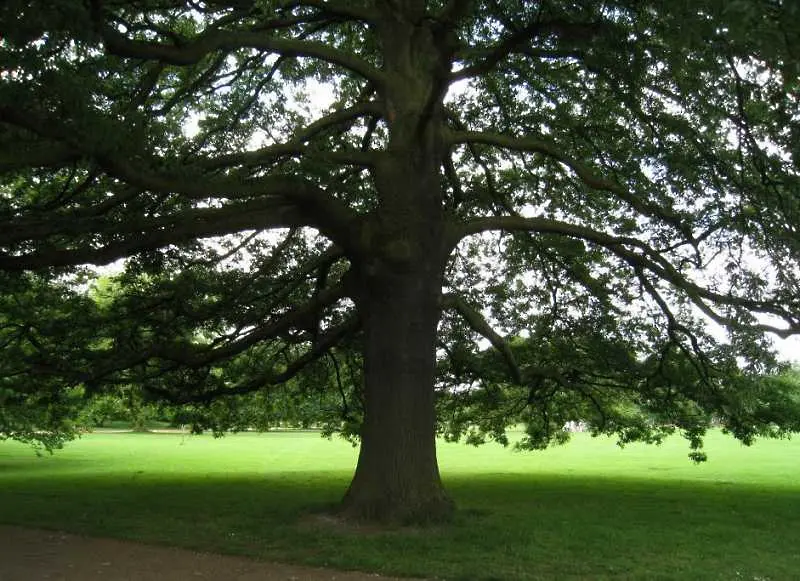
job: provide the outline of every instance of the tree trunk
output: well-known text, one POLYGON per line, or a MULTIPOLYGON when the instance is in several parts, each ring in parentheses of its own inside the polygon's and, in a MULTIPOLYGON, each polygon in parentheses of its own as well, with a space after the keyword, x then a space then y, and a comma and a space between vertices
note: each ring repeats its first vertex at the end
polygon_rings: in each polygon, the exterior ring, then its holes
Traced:
POLYGON ((380 4, 385 84, 381 89, 390 136, 385 152, 372 169, 380 204, 364 221, 359 237, 365 250, 352 264, 358 279, 357 306, 362 317, 364 332, 365 412, 358 463, 353 480, 342 504, 345 515, 361 519, 408 523, 447 520, 455 508, 441 485, 436 455, 435 426, 435 395, 436 335, 441 312, 441 294, 446 257, 441 164, 447 152, 444 136, 445 116, 442 104, 451 62, 447 41, 425 15, 425 3, 417 0, 380 4))
POLYGON ((437 464, 435 434, 435 340, 440 311, 441 276, 424 270, 371 278, 368 295, 362 300, 365 334, 365 414, 361 437, 361 446, 355 475, 343 502, 343 512, 348 518, 404 524, 444 521, 452 515, 454 505, 443 489, 437 464))

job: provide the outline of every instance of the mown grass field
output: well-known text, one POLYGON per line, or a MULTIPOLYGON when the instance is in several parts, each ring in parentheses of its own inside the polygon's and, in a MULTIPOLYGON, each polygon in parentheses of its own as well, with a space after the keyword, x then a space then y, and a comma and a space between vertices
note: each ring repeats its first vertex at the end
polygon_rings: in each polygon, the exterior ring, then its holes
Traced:
POLYGON ((461 509, 452 526, 425 529, 384 530, 344 527, 316 513, 336 502, 347 488, 357 452, 342 440, 329 441, 307 431, 261 434, 242 434, 221 438, 172 434, 91 434, 51 456, 36 457, 29 447, 0 441, 0 519, 2 523, 51 528, 300 563, 451 580, 579 580, 624 579, 783 580, 800 579, 800 441, 761 441, 749 449, 717 433, 707 439, 708 463, 692 465, 685 442, 677 437, 656 448, 636 444, 620 451, 610 440, 578 435, 572 444, 543 452, 519 453, 491 445, 475 449, 458 444, 440 444, 440 462, 445 483, 461 509))

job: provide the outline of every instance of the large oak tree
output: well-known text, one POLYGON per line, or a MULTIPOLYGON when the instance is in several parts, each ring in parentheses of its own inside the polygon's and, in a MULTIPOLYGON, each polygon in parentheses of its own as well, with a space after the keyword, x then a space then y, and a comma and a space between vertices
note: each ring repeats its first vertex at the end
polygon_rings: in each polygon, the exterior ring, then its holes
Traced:
POLYGON ((677 426, 697 445, 712 419, 743 439, 798 430, 796 399, 757 377, 774 366, 765 332, 786 336, 800 332, 800 104, 798 4, 773 0, 634 1, 570 2, 559 0, 5 0, 0 7, 0 270, 2 281, 0 389, 7 404, 55 406, 68 386, 138 385, 148 396, 199 406, 286 383, 309 392, 328 384, 341 398, 344 421, 356 426, 362 445, 355 475, 342 506, 353 517, 405 520, 445 517, 453 507, 440 483, 435 436, 503 439, 508 424, 527 424, 523 446, 538 447, 561 438, 564 421, 580 420, 624 440, 653 440, 677 426), (81 288, 86 265, 102 265, 126 258, 114 299, 99 307, 81 288), (709 321, 727 331, 726 337, 707 331, 709 321))

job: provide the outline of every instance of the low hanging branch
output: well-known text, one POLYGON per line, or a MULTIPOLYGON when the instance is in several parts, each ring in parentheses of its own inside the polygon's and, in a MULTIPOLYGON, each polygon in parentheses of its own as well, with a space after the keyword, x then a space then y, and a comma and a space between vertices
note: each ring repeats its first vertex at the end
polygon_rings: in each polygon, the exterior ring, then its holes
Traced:
POLYGON ((334 347, 354 334, 360 326, 359 320, 352 319, 322 334, 311 348, 285 366, 285 370, 278 372, 270 369, 233 385, 221 387, 209 390, 201 390, 197 392, 176 394, 168 390, 150 385, 143 385, 145 390, 175 404, 198 403, 208 403, 219 398, 245 394, 285 383, 298 375, 311 364, 323 357, 334 347))
POLYGON ((714 311, 705 301, 715 304, 741 307, 752 311, 779 317, 787 323, 788 327, 784 328, 762 323, 754 324, 753 327, 785 337, 800 333, 800 315, 783 305, 783 300, 753 300, 743 296, 725 295, 696 284, 683 274, 663 256, 661 252, 642 241, 628 236, 613 236, 587 227, 546 218, 510 216, 476 218, 464 224, 451 235, 454 241, 469 235, 492 230, 556 233, 591 242, 607 249, 631 266, 644 268, 684 292, 698 308, 720 324, 736 326, 737 322, 714 311), (634 247, 638 252, 634 251, 627 247, 634 247))
POLYGON ((518 364, 508 342, 502 336, 498 334, 478 311, 473 308, 462 298, 454 294, 448 294, 443 296, 442 302, 445 309, 453 309, 460 314, 471 328, 489 341, 501 354, 505 360, 514 381, 519 384, 523 383, 522 375, 518 364))

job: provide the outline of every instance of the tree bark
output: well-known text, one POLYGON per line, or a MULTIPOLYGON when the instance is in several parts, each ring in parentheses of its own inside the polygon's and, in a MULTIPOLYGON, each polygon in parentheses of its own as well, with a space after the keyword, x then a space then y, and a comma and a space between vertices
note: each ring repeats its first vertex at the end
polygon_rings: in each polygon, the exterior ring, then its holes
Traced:
POLYGON ((399 150, 376 170, 376 183, 382 195, 382 205, 367 223, 362 234, 367 250, 364 259, 353 266, 358 279, 356 300, 364 331, 364 396, 365 412, 361 435, 361 448, 355 475, 343 503, 345 515, 356 519, 406 524, 447 520, 455 508, 441 484, 436 455, 435 375, 437 329, 441 314, 442 287, 447 253, 438 171, 439 152, 433 147, 424 147, 424 142, 418 147, 399 150))
POLYGON ((369 291, 362 304, 365 334, 365 414, 361 437, 361 446, 355 475, 343 502, 344 516, 355 519, 406 524, 445 521, 453 514, 454 505, 445 492, 440 479, 436 453, 435 430, 435 340, 440 311, 441 276, 423 269, 370 277, 369 291))
POLYGON ((363 223, 359 237, 364 253, 353 262, 359 292, 355 298, 364 328, 365 413, 361 436, 361 448, 354 478, 342 504, 345 515, 359 519, 398 522, 404 524, 448 520, 455 506, 444 491, 440 478, 436 455, 435 379, 437 327, 440 319, 443 276, 448 250, 446 245, 441 166, 447 152, 444 137, 445 117, 442 103, 451 64, 447 41, 425 17, 425 3, 417 0, 380 4, 384 83, 381 89, 385 104, 390 141, 372 168, 380 205, 363 223))

